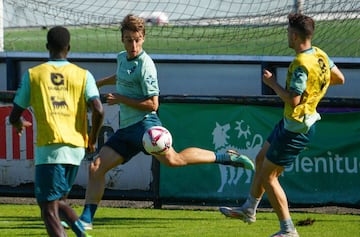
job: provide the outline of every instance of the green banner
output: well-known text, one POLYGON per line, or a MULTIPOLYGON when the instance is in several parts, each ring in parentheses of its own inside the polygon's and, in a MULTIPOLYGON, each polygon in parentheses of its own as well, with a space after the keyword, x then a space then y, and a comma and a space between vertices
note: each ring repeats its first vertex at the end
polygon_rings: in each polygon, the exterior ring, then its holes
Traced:
MULTIPOLYGON (((322 120, 318 122, 316 136, 312 142, 291 167, 287 168, 280 180, 288 196, 290 202, 302 204, 339 203, 340 204, 360 204, 360 160, 359 156, 360 132, 360 112, 342 112, 330 113, 322 113, 322 120)), ((159 113, 165 127, 169 129, 173 136, 173 146, 177 151, 193 146, 221 152, 231 149, 235 149, 254 159, 259 150, 274 126, 282 117, 282 108, 266 106, 252 106, 232 104, 199 104, 177 103, 162 103, 159 113)), ((161 165, 160 176, 160 197, 168 199, 235 201, 245 199, 248 193, 253 174, 253 172, 239 168, 215 164, 206 164, 175 168, 171 168, 161 165)))

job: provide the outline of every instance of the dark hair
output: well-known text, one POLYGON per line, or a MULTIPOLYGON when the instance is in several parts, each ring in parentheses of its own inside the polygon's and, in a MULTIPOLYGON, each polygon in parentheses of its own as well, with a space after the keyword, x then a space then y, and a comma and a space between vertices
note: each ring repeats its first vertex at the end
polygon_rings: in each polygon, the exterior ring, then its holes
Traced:
POLYGON ((291 13, 288 15, 289 25, 289 26, 299 33, 300 37, 303 39, 312 38, 315 28, 315 24, 314 20, 310 17, 306 16, 302 14, 296 13, 291 13))
POLYGON ((64 27, 60 26, 55 26, 48 31, 47 36, 47 42, 48 48, 57 51, 61 51, 68 48, 70 43, 70 34, 68 30, 64 27))
POLYGON ((143 34, 144 37, 145 35, 145 21, 143 18, 130 14, 123 19, 123 20, 121 24, 121 28, 120 28, 122 35, 125 30, 136 32, 139 32, 143 34))

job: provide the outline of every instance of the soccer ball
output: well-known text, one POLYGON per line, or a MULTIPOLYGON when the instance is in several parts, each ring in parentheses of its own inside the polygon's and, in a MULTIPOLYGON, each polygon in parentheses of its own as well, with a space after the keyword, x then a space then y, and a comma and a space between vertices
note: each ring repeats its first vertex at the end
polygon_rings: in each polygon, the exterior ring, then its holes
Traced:
POLYGON ((144 12, 140 13, 140 17, 144 18, 144 19, 147 24, 160 26, 164 26, 169 24, 169 18, 166 13, 157 11, 153 12, 144 12))
POLYGON ((165 128, 161 126, 154 126, 147 129, 147 130, 144 134, 142 140, 144 149, 149 153, 152 154, 162 155, 163 154, 172 146, 172 137, 170 132, 165 128))

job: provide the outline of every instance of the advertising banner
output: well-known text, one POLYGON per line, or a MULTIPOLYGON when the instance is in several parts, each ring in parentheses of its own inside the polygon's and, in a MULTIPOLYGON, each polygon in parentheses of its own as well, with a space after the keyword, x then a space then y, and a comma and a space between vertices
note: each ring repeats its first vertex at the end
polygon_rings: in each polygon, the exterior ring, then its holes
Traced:
MULTIPOLYGON (((288 196, 290 203, 307 204, 322 204, 326 203, 360 205, 360 147, 360 111, 342 108, 334 110, 321 108, 322 120, 318 122, 316 135, 311 143, 295 162, 292 166, 288 167, 280 178, 282 184, 288 196)), ((173 137, 173 146, 178 151, 191 146, 203 148, 217 152, 224 152, 229 149, 234 149, 254 159, 275 124, 282 118, 282 107, 230 104, 167 103, 161 103, 159 114, 164 126, 169 129, 173 137)), ((249 170, 216 164, 203 164, 176 168, 160 165, 160 199, 215 201, 237 202, 246 198, 254 172, 249 170)), ((13 106, 9 103, 0 103, 0 185, 15 187, 33 182, 34 172, 34 149, 36 134, 36 123, 31 110, 25 112, 23 116, 34 124, 29 128, 20 137, 16 135, 7 118, 13 106)), ((115 168, 107 174, 106 188, 117 190, 138 190, 149 191, 154 177, 151 170, 152 162, 151 157, 141 153, 128 163, 115 168)), ((118 126, 118 111, 116 107, 104 105, 106 116, 99 140, 99 147, 115 132, 118 126)), ((88 168, 89 161, 84 160, 82 164, 75 184, 85 187, 87 182, 88 168)))
MULTIPOLYGON (((14 187, 26 184, 30 184, 34 182, 34 156, 35 158, 34 148, 36 140, 36 122, 31 110, 27 110, 23 113, 23 117, 34 125, 26 129, 21 137, 18 136, 8 120, 8 118, 12 108, 12 104, 8 103, 0 103, 0 185, 14 187)), ((150 156, 145 156, 143 152, 124 165, 117 166, 106 174, 106 188, 117 190, 136 190, 149 191, 151 183, 153 179, 151 170, 152 160, 150 156)), ((105 113, 104 125, 102 127, 98 141, 98 148, 115 132, 118 127, 118 106, 112 106, 104 105, 105 113)), ((76 179, 75 184, 85 188, 88 180, 88 170, 89 160, 84 159, 79 169, 78 175, 76 179)))
MULTIPOLYGON (((301 204, 319 203, 360 204, 360 147, 360 112, 354 112, 342 110, 334 111, 323 109, 321 111, 322 120, 317 123, 316 136, 310 144, 292 166, 288 167, 280 178, 282 184, 289 198, 289 202, 301 204)), ((281 118, 283 110, 281 107, 239 105, 231 104, 201 104, 169 103, 160 105, 160 116, 164 124, 172 133, 174 148, 179 151, 187 147, 195 146, 219 152, 223 152, 229 149, 235 149, 253 159, 267 138, 273 127, 281 118)), ((225 200, 236 202, 247 197, 252 177, 254 172, 235 167, 215 164, 206 164, 175 168, 161 166, 160 175, 160 196, 165 199, 210 200, 225 200)))

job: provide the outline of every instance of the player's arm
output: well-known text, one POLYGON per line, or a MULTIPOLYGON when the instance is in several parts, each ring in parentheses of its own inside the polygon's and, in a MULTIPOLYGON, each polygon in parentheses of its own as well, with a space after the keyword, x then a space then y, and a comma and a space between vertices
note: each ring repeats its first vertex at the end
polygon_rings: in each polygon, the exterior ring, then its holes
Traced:
POLYGON ((331 74, 330 85, 341 85, 345 83, 345 78, 343 74, 336 65, 331 68, 331 74))
POLYGON ((92 111, 91 116, 91 124, 92 124, 89 135, 87 150, 89 152, 95 152, 96 148, 97 147, 95 147, 98 136, 103 123, 104 116, 104 112, 101 100, 100 99, 100 95, 94 78, 92 74, 88 71, 87 72, 87 77, 85 89, 85 96, 88 106, 91 110, 92 111))
POLYGON ((13 104, 13 107, 9 117, 9 121, 16 130, 18 135, 21 136, 23 129, 32 125, 32 123, 22 118, 21 116, 25 109, 30 106, 30 86, 29 73, 30 72, 26 71, 23 76, 20 82, 20 84, 15 96, 13 104))
POLYGON ((273 89, 276 94, 280 97, 282 101, 289 104, 293 107, 294 107, 300 103, 301 98, 301 94, 298 93, 292 90, 287 90, 280 85, 270 71, 266 70, 264 70, 263 77, 263 82, 268 86, 273 89))
POLYGON ((92 112, 92 114, 91 118, 92 124, 89 135, 88 147, 87 148, 88 152, 95 152, 96 148, 95 147, 96 142, 100 132, 101 127, 102 127, 104 116, 104 112, 103 108, 102 103, 99 98, 95 97, 97 98, 89 99, 88 104, 92 112))
POLYGON ((107 103, 110 105, 118 104, 121 103, 130 106, 139 110, 148 111, 157 111, 159 106, 159 97, 157 96, 153 96, 143 99, 138 99, 132 98, 118 94, 111 94, 111 93, 107 95, 107 103))
POLYGON ((18 135, 21 136, 23 130, 27 127, 31 126, 32 124, 32 123, 20 117, 25 109, 14 103, 13 106, 13 108, 10 114, 9 119, 9 120, 12 125, 16 130, 18 135))
POLYGON ((116 83, 116 76, 115 74, 110 76, 109 76, 96 81, 96 84, 98 88, 99 88, 106 85, 115 85, 116 83))

